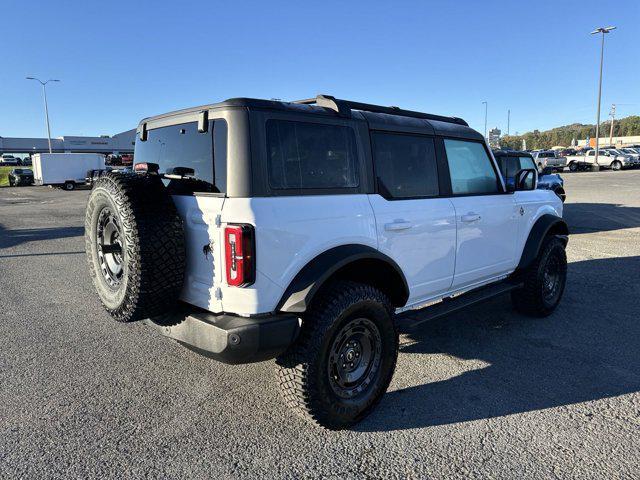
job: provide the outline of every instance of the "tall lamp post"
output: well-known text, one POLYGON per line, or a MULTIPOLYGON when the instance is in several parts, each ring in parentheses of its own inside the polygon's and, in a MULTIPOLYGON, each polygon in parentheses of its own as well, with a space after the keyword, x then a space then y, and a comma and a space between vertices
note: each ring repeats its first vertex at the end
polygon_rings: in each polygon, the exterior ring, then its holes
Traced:
POLYGON ((484 101, 481 103, 485 105, 485 110, 484 129, 484 136, 486 140, 487 138, 487 118, 488 102, 486 101, 484 101))
POLYGON ((52 153, 52 151, 50 125, 48 113, 48 109, 46 91, 46 84, 50 82, 58 82, 61 80, 54 79, 50 79, 44 82, 37 78, 33 77, 26 77, 27 80, 34 80, 39 82, 42 86, 44 102, 46 123, 48 137, 48 141, 49 153, 52 153))
POLYGON ((616 27, 611 26, 609 27, 600 27, 590 33, 593 35, 600 33, 602 34, 601 45, 600 67, 599 80, 599 85, 597 107, 596 137, 595 156, 595 161, 592 167, 592 171, 599 171, 599 165, 598 161, 599 153, 599 136, 600 116, 601 102, 602 80, 603 66, 604 44, 605 35, 615 29, 616 27))

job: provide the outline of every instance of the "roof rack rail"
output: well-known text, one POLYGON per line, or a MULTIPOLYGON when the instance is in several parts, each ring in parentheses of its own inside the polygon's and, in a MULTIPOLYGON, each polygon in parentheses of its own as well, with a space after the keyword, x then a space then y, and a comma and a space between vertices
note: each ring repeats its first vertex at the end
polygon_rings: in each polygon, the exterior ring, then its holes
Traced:
POLYGON ((294 101, 290 103, 298 104, 315 105, 333 110, 343 117, 351 117, 351 110, 360 110, 370 112, 409 117, 453 123, 465 126, 468 126, 467 122, 460 118, 443 116, 401 109, 399 107, 391 106, 390 107, 338 99, 329 95, 318 95, 314 98, 294 101))

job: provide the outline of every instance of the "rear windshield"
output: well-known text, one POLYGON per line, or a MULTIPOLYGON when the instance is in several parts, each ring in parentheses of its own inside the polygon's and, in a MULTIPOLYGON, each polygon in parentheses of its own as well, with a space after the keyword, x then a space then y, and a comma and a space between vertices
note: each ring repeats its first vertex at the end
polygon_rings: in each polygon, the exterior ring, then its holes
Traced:
POLYGON ((359 182, 357 152, 354 132, 350 127, 335 125, 279 120, 268 120, 266 124, 269 182, 271 189, 306 189, 351 188, 358 187, 359 182))
POLYGON ((136 163, 154 163, 159 165, 159 172, 163 174, 170 168, 181 167, 193 169, 193 174, 190 179, 176 180, 163 180, 172 194, 190 194, 202 192, 219 193, 226 193, 227 124, 225 120, 217 119, 209 122, 208 132, 200 133, 197 128, 197 122, 178 124, 149 130, 146 141, 142 141, 137 136, 135 148, 135 157, 136 163))

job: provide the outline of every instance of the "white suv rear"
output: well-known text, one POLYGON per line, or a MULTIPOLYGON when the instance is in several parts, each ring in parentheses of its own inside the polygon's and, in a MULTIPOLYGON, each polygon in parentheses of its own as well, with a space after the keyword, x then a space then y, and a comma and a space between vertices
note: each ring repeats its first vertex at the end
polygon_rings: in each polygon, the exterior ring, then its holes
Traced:
POLYGON ((89 265, 96 288, 106 309, 119 321, 145 320, 166 335, 203 354, 233 364, 276 358, 285 399, 293 408, 327 428, 351 426, 370 411, 387 388, 395 367, 398 345, 397 316, 425 319, 509 291, 518 310, 534 315, 549 315, 560 300, 565 285, 567 228, 562 218, 562 202, 550 191, 536 189, 536 170, 521 170, 509 192, 484 139, 461 119, 320 97, 292 103, 240 98, 141 120, 135 150, 136 174, 108 173, 96 181, 87 209, 86 232, 89 265))

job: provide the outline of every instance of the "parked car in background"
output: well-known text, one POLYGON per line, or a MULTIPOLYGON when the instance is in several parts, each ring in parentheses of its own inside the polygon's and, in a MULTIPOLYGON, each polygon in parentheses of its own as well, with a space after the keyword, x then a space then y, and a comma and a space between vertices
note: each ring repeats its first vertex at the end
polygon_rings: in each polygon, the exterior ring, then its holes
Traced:
POLYGON ((577 149, 573 148, 566 148, 559 151, 559 155, 565 157, 571 155, 576 155, 577 151, 577 149))
POLYGON ((638 156, 636 157, 640 158, 640 148, 626 147, 628 148, 622 148, 621 150, 625 153, 631 154, 633 156, 638 156))
POLYGON ((537 167, 538 171, 542 171, 546 167, 550 167, 554 170, 562 171, 567 164, 567 160, 566 157, 560 156, 556 151, 550 150, 545 151, 540 151, 533 153, 533 159, 537 167))
POLYGON ((32 166, 32 162, 31 157, 24 157, 22 160, 22 166, 32 166))
MULTIPOLYGON (((616 171, 625 168, 632 168, 640 165, 640 161, 628 154, 624 154, 615 149, 604 148, 599 150, 598 163, 600 167, 610 169, 616 171)), ((567 157, 568 166, 570 171, 574 172, 580 170, 590 169, 595 162, 595 150, 591 149, 582 154, 567 157)))
POLYGON ((30 185, 34 183, 34 177, 32 169, 19 168, 13 168, 8 175, 9 186, 17 186, 30 185))
POLYGON ((0 166, 18 166, 19 164, 19 159, 15 158, 13 155, 7 154, 3 154, 0 158, 0 166))
POLYGON ((635 159, 636 160, 640 159, 640 152, 635 149, 631 148, 618 148, 617 151, 624 155, 629 155, 635 159))
POLYGON ((613 158, 610 168, 614 170, 619 170, 623 168, 635 168, 640 166, 640 162, 637 156, 623 152, 619 149, 613 148, 607 148, 601 151, 604 152, 612 158, 613 158))
MULTIPOLYGON (((513 151, 495 150, 493 153, 507 186, 515 185, 515 177, 520 170, 531 169, 537 169, 531 154, 523 151, 513 151)), ((564 187, 564 181, 559 174, 554 174, 552 167, 545 167, 539 175, 538 178, 537 188, 553 191, 564 203, 566 197, 566 193, 564 187)))

